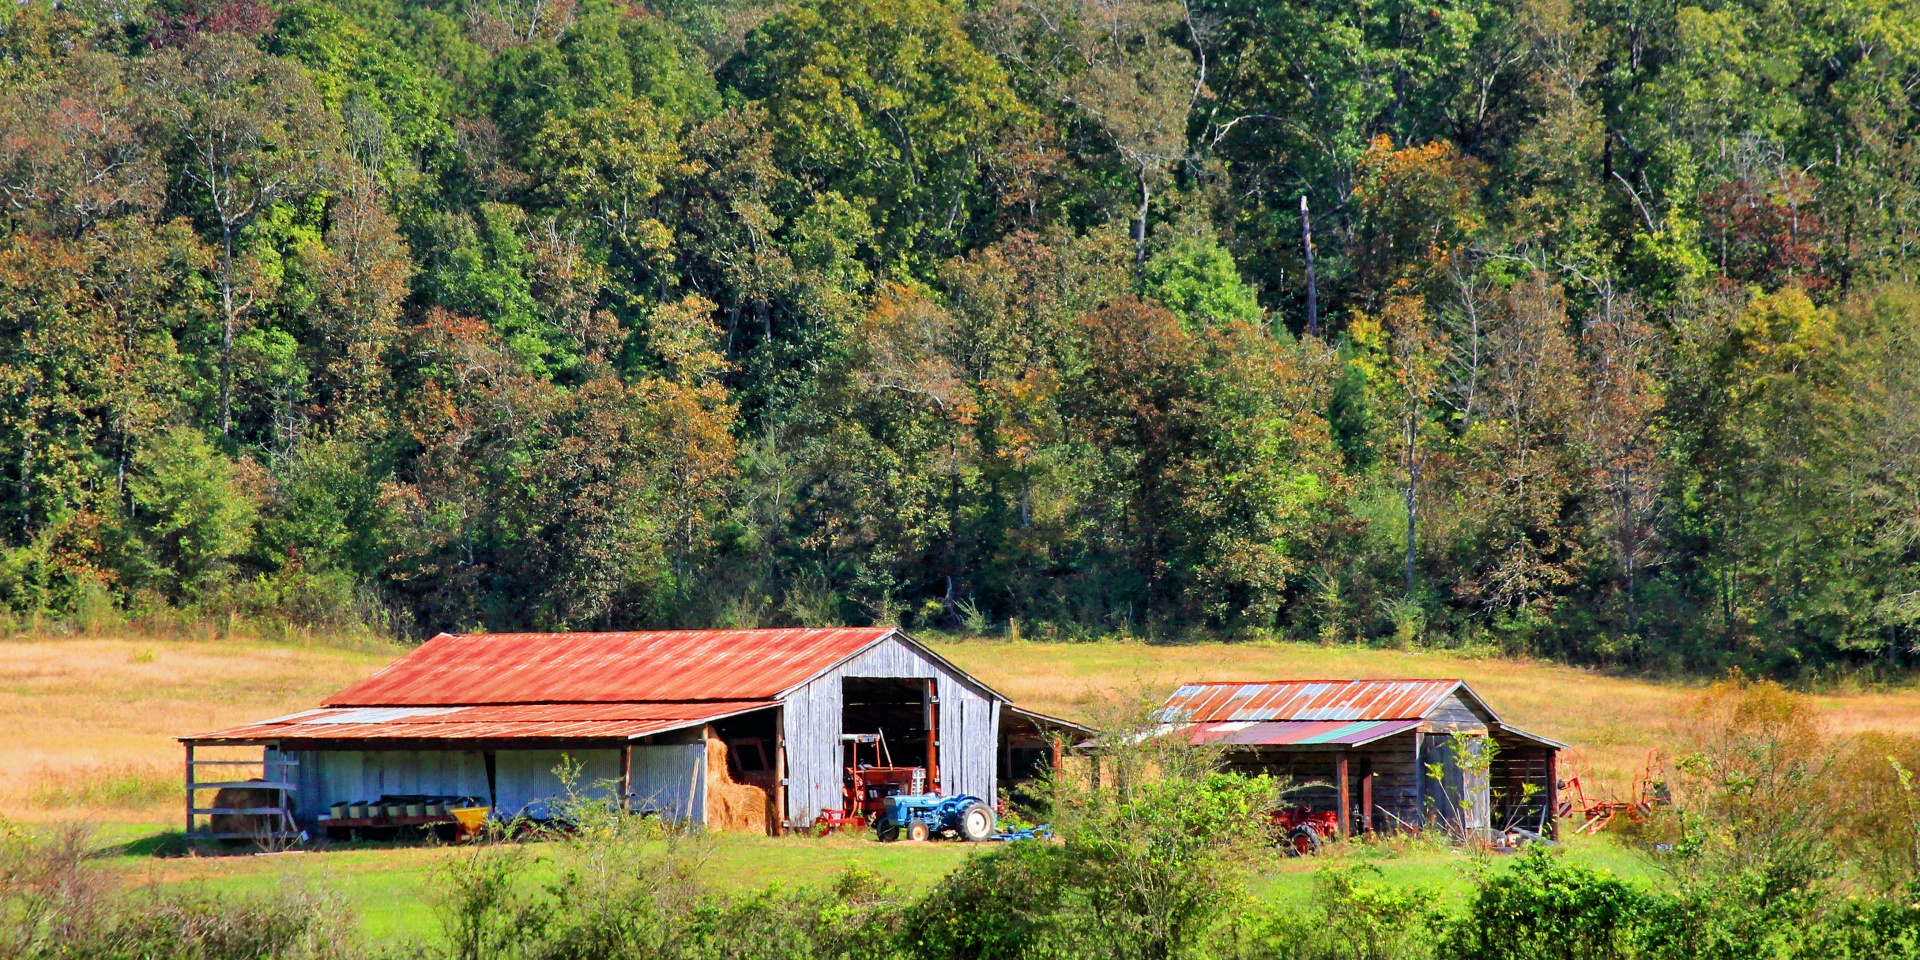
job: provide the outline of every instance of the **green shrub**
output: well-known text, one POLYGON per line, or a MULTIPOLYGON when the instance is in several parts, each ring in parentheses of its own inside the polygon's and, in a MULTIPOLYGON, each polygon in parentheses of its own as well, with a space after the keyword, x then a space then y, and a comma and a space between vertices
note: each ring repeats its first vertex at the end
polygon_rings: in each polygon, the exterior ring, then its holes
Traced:
POLYGON ((1480 874, 1465 911, 1449 924, 1438 952, 1440 957, 1461 960, 1611 960, 1632 955, 1634 926, 1654 908, 1654 902, 1640 889, 1607 873, 1566 863, 1541 847, 1530 848, 1507 869, 1480 874))
POLYGON ((903 911, 901 945, 904 953, 918 960, 1022 960, 1051 956, 1057 951, 1056 932, 1066 874, 1061 848, 1042 842, 1018 842, 970 858, 903 911))
POLYGON ((1379 867, 1366 863, 1343 865, 1337 862, 1316 872, 1312 907, 1303 911, 1262 911, 1241 924, 1245 928, 1238 951, 1238 960, 1425 960, 1433 956, 1433 935, 1446 919, 1434 904, 1438 894, 1428 889, 1399 887, 1385 882, 1379 867))

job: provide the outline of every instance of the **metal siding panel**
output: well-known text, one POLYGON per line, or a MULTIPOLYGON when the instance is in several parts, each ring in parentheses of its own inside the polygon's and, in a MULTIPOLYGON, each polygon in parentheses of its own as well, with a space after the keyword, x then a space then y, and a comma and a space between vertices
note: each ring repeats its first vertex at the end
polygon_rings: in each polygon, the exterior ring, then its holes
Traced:
POLYGON ((812 823, 822 809, 839 807, 841 803, 839 744, 842 699, 841 674, 836 671, 818 678, 796 691, 786 700, 785 723, 788 763, 787 817, 796 827, 812 823))
POLYGON ((835 669, 839 677, 891 678, 930 678, 944 675, 937 665, 924 659, 915 651, 895 638, 875 645, 835 669))
POLYGON ((948 794, 970 794, 991 800, 993 789, 993 762, 997 745, 993 737, 989 711, 994 702, 979 695, 957 678, 942 675, 938 685, 941 701, 940 734, 942 758, 942 791, 948 794))
POLYGON ((538 819, 552 816, 551 801, 564 797, 565 789, 555 771, 564 757, 570 757, 582 766, 575 790, 581 796, 609 796, 608 785, 620 776, 620 750, 598 750, 504 750, 496 752, 496 786, 495 815, 504 819, 523 814, 538 819))
POLYGON ((632 749, 632 783, 633 809, 641 812, 652 811, 665 818, 677 821, 684 819, 689 809, 693 811, 695 822, 705 821, 705 776, 700 776, 696 784, 694 770, 704 771, 706 743, 700 743, 645 746, 637 746, 632 749), (692 807, 689 806, 688 789, 695 786, 692 807))

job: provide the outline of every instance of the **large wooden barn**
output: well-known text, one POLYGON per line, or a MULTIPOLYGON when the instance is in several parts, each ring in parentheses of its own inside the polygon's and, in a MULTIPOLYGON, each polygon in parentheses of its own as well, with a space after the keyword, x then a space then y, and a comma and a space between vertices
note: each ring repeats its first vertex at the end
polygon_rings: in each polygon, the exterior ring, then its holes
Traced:
POLYGON ((1219 745, 1230 769, 1273 774, 1300 785, 1288 798, 1315 811, 1334 811, 1341 832, 1420 828, 1436 821, 1453 831, 1482 835, 1514 827, 1551 836, 1556 804, 1557 754, 1565 745, 1506 724, 1463 680, 1306 680, 1259 683, 1233 682, 1189 684, 1173 692, 1159 712, 1159 720, 1195 742, 1219 745))
POLYGON ((565 788, 556 772, 564 759, 579 766, 576 793, 616 793, 623 807, 722 828, 780 831, 850 807, 848 768, 868 764, 924 772, 924 789, 994 799, 1000 786, 1035 774, 1063 738, 1080 736, 1085 728, 1023 710, 896 628, 440 635, 312 710, 186 738, 189 831, 245 833, 422 824, 444 818, 449 806, 488 807, 496 818, 546 818, 565 788), (201 774, 233 762, 206 758, 235 746, 260 747, 267 772, 261 783, 201 774), (206 801, 213 788, 224 788, 225 800, 206 801))

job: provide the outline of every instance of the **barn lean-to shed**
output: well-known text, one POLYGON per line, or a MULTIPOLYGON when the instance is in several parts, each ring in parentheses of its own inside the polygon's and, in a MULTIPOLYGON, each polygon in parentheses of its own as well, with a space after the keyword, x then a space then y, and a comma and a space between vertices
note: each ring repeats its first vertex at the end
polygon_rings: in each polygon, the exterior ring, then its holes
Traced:
POLYGON ((1557 804, 1557 752, 1566 745, 1519 729, 1503 721, 1465 682, 1455 679, 1414 680, 1307 680, 1201 683, 1182 686, 1169 697, 1156 717, 1169 730, 1196 742, 1218 745, 1229 768, 1251 773, 1270 773, 1307 786, 1289 797, 1311 809, 1335 811, 1342 831, 1420 828, 1437 819, 1456 831, 1483 834, 1513 826, 1551 836, 1557 804))
POLYGON ((802 826, 844 805, 847 734, 878 734, 895 764, 925 767, 930 789, 993 798, 1004 780, 1027 773, 1035 746, 1085 728, 1013 707, 1006 698, 895 628, 857 628, 440 635, 312 710, 182 739, 187 750, 189 830, 218 807, 195 807, 195 768, 195 750, 218 746, 261 746, 273 783, 291 799, 290 820, 306 829, 368 818, 336 817, 336 805, 379 804, 380 798, 459 799, 485 804, 499 817, 545 817, 566 788, 556 771, 564 760, 579 767, 575 790, 617 794, 623 807, 723 828, 802 826))

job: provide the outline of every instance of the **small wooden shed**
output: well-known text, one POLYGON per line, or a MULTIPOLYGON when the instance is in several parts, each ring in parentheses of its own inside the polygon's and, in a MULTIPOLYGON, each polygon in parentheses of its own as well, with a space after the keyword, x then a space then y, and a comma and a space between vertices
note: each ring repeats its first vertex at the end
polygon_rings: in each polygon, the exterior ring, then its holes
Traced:
POLYGON ((1483 835, 1515 827, 1546 836, 1554 834, 1558 752, 1566 745, 1507 725, 1464 681, 1453 679, 1415 680, 1294 680, 1257 683, 1227 682, 1186 684, 1173 693, 1159 712, 1159 719, 1195 742, 1219 745, 1230 768, 1250 773, 1268 773, 1305 786, 1292 791, 1288 798, 1315 811, 1334 810, 1342 832, 1422 828, 1435 820, 1451 829, 1483 835))
POLYGON ((490 808, 496 817, 547 817, 566 787, 555 773, 563 761, 578 765, 576 792, 616 794, 622 806, 719 828, 777 830, 806 825, 844 804, 850 735, 882 737, 893 764, 925 768, 927 789, 994 799, 1000 786, 1031 772, 1034 744, 1084 735, 1085 728, 1013 707, 1003 696, 895 628, 861 628, 440 635, 309 711, 186 738, 189 833, 199 818, 258 814, 273 832, 356 824, 411 824, 456 801, 490 808), (258 784, 221 776, 222 787, 248 789, 253 800, 195 806, 208 787, 198 768, 233 761, 196 759, 196 749, 258 745, 267 774, 258 784))

